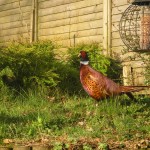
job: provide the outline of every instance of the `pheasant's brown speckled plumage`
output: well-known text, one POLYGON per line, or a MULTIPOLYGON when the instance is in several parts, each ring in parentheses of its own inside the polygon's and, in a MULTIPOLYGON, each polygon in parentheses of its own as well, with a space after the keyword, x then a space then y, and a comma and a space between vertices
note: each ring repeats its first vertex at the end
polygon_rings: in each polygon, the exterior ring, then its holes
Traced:
MULTIPOLYGON (((121 86, 116 83, 107 77, 102 74, 102 73, 97 71, 92 68, 87 64, 82 64, 81 62, 80 69, 80 80, 83 87, 86 92, 93 98, 97 100, 103 99, 109 97, 117 95, 124 93, 125 93, 131 98, 133 98, 132 94, 129 92, 134 92, 143 89, 142 87, 126 86, 121 86)), ((81 60, 84 61, 84 58, 86 62, 89 59, 87 58, 86 57, 86 52, 83 51, 83 58, 81 55, 81 60)))
POLYGON ((80 70, 80 80, 83 86, 83 87, 88 94, 92 97, 97 100, 105 98, 111 96, 119 94, 120 90, 119 86, 114 82, 102 74, 103 73, 98 72, 90 67, 89 65, 81 65, 80 70))

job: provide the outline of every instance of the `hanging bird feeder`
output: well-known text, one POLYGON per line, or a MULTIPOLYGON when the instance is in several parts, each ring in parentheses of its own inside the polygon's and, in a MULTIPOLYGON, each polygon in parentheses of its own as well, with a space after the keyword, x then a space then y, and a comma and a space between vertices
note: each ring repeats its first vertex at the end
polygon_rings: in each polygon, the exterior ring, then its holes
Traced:
POLYGON ((121 18, 119 27, 120 35, 124 43, 130 50, 137 51, 149 51, 150 53, 150 0, 134 0, 130 6, 126 9, 121 18))

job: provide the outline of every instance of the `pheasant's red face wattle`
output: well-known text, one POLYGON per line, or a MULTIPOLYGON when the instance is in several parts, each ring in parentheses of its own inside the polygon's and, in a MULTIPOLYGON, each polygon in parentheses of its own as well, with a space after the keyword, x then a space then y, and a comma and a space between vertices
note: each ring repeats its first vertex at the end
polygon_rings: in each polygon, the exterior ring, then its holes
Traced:
POLYGON ((80 58, 82 62, 85 61, 89 61, 88 55, 86 51, 80 51, 80 58))
POLYGON ((84 60, 86 58, 87 54, 85 51, 80 51, 81 56, 84 60))

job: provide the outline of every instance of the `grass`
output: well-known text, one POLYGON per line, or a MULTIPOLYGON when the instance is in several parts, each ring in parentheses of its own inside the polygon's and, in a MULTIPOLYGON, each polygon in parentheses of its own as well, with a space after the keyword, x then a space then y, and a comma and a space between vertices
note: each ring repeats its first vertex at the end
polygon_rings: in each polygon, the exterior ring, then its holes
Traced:
MULTIPOLYGON (((69 96, 66 93, 62 95, 56 90, 52 92, 51 96, 47 96, 41 92, 31 91, 27 93, 16 95, 5 87, 0 90, 1 95, 0 100, 0 139, 1 145, 4 145, 6 139, 10 139, 16 143, 26 143, 30 141, 35 142, 42 140, 54 142, 58 147, 60 143, 64 142, 69 143, 74 143, 79 140, 92 139, 98 139, 104 143, 110 140, 117 141, 137 140, 146 139, 150 136, 150 117, 150 101, 148 97, 140 98, 138 99, 138 103, 133 102, 127 98, 122 96, 122 97, 113 98, 109 100, 104 100, 98 103, 97 103, 92 99, 88 97, 82 97, 75 95, 69 96)), ((85 149, 89 146, 84 145, 85 149)))

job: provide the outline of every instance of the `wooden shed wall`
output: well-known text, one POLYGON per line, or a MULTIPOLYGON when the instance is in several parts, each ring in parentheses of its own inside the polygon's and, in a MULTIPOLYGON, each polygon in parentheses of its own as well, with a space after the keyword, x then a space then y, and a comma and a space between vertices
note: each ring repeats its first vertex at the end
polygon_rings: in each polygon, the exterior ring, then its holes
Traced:
POLYGON ((69 46, 83 41, 86 42, 93 41, 102 42, 102 32, 103 5, 103 1, 101 0, 66 0, 65 1, 59 0, 50 0, 52 1, 46 0, 39 0, 38 16, 38 21, 39 25, 38 30, 39 31, 38 35, 39 39, 51 39, 55 41, 57 41, 61 44, 69 46))
POLYGON ((6 42, 10 40, 15 40, 24 37, 29 38, 30 32, 30 23, 31 5, 32 1, 30 0, 0 0, 0 42, 6 42))

